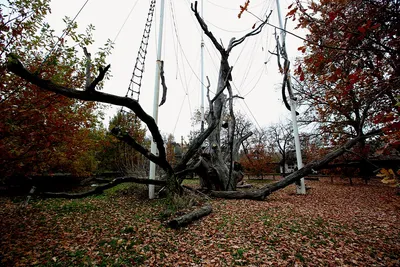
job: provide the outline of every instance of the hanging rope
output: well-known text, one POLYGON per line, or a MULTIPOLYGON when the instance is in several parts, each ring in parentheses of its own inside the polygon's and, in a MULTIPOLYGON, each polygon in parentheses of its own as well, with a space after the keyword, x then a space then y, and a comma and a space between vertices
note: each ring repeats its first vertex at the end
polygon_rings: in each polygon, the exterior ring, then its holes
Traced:
MULTIPOLYGON (((156 0, 151 0, 148 14, 139 50, 136 58, 136 62, 132 74, 126 95, 124 96, 135 100, 139 102, 141 83, 143 76, 145 65, 145 61, 147 53, 147 49, 149 42, 150 33, 153 19, 156 2, 156 0)), ((130 114, 133 115, 135 124, 137 123, 137 119, 136 115, 130 112, 125 110, 124 107, 121 107, 117 121, 117 127, 124 127, 122 121, 125 117, 126 120, 130 114)))
POLYGON ((152 22, 155 8, 156 0, 152 0, 150 4, 150 9, 149 7, 148 15, 144 30, 140 47, 137 56, 136 61, 130 82, 128 88, 128 90, 125 96, 137 100, 135 101, 139 101, 141 85, 141 83, 143 76, 145 65, 145 61, 147 53, 147 48, 149 43, 149 39, 152 22))

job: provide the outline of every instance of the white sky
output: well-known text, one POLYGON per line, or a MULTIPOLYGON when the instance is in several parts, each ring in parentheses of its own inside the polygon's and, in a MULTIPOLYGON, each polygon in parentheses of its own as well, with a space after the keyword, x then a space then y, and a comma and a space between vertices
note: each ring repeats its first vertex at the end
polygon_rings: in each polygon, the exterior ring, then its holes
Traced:
MULTIPOLYGON (((168 90, 167 101, 159 110, 158 122, 162 133, 172 133, 178 141, 182 135, 186 138, 191 128, 191 117, 194 110, 200 108, 200 46, 201 30, 190 8, 190 0, 165 0, 165 13, 162 58, 168 90)), ((278 71, 276 59, 267 52, 275 47, 273 27, 265 26, 261 34, 250 38, 232 51, 229 62, 233 67, 233 83, 234 93, 244 96, 245 100, 236 100, 235 108, 245 114, 256 125, 263 127, 291 116, 282 103, 280 91, 281 76, 278 71)), ((94 36, 96 43, 87 48, 92 54, 109 39, 114 40, 133 6, 135 6, 130 16, 115 42, 115 47, 112 54, 106 61, 111 64, 112 77, 105 85, 105 92, 121 95, 125 95, 130 81, 142 35, 148 11, 150 0, 90 0, 76 20, 82 32, 89 23, 93 24, 96 29, 94 36)), ((246 0, 204 0, 204 18, 217 40, 222 40, 225 48, 232 37, 239 38, 250 31, 257 18, 246 12, 238 20, 239 6, 244 4, 246 0)), ((157 0, 156 12, 153 23, 141 91, 140 102, 144 109, 151 115, 152 111, 155 79, 156 45, 159 29, 159 5, 162 0, 157 0)), ((62 18, 66 16, 73 18, 87 0, 51 0, 52 14, 47 18, 50 24, 60 36, 62 32, 62 18)), ((211 79, 211 91, 215 92, 219 66, 219 54, 205 35, 204 73, 211 79)), ((265 14, 273 10, 270 22, 279 27, 275 0, 252 0, 248 9, 257 16, 265 18, 265 14)), ((298 54, 297 47, 301 46, 302 41, 287 35, 288 53, 292 57, 298 54)), ((291 0, 281 0, 283 18, 287 12, 286 7, 291 4, 291 0)), ((292 31, 294 26, 289 24, 288 30, 292 31)), ((117 109, 108 112, 107 118, 117 109)))

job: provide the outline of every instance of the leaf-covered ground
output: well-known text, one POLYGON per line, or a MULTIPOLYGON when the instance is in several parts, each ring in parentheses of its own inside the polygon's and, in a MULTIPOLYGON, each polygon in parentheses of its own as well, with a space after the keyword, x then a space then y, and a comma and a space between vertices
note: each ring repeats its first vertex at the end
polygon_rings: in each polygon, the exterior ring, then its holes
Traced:
POLYGON ((212 200, 213 213, 185 228, 178 230, 172 230, 164 227, 167 214, 163 200, 147 201, 131 195, 126 185, 108 191, 106 195, 77 200, 34 200, 25 208, 20 207, 20 201, 0 198, 0 266, 148 266, 344 266, 400 266, 400 197, 395 195, 394 189, 374 181, 367 185, 357 181, 353 187, 347 181, 337 180, 332 183, 328 180, 306 182, 311 188, 306 196, 293 195, 294 187, 289 187, 273 194, 265 201, 235 200, 212 200))

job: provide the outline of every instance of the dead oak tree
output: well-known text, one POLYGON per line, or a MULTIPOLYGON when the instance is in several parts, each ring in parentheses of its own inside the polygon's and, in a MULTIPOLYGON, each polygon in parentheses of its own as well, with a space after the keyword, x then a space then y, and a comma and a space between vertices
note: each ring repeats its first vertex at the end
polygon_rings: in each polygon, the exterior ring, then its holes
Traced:
POLYGON ((226 191, 236 190, 237 179, 241 176, 233 169, 235 155, 237 154, 241 143, 249 137, 252 133, 236 138, 234 137, 235 129, 235 118, 233 108, 233 104, 234 98, 239 97, 233 95, 230 82, 232 81, 232 68, 229 63, 228 59, 232 49, 242 43, 248 38, 261 32, 268 20, 269 16, 253 30, 239 39, 232 38, 226 48, 216 40, 217 39, 209 29, 207 25, 198 13, 196 1, 191 7, 194 14, 203 31, 211 41, 220 54, 220 66, 217 87, 215 96, 210 100, 209 89, 207 95, 210 109, 208 114, 207 121, 208 125, 216 125, 216 127, 211 133, 208 138, 208 147, 200 155, 199 159, 193 164, 191 169, 199 175, 201 186, 211 190, 226 191), (228 138, 229 153, 223 153, 221 146, 221 136, 223 112, 226 104, 228 105, 229 117, 226 127, 228 131, 228 138), (228 95, 225 94, 226 90, 228 95))

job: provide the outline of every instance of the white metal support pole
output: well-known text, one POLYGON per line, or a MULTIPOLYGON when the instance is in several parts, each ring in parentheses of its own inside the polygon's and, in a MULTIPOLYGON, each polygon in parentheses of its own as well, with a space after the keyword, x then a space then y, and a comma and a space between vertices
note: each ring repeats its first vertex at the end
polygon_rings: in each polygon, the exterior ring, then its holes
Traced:
MULTIPOLYGON (((160 0, 160 13, 159 32, 158 36, 157 59, 155 81, 154 93, 153 102, 153 118, 157 124, 158 121, 158 111, 159 97, 160 79, 161 57, 162 45, 163 31, 164 9, 164 0, 160 0)), ((155 175, 156 169, 155 163, 150 162, 150 168, 149 179, 155 179, 155 175)), ((158 155, 157 145, 152 138, 151 143, 151 153, 158 155)), ((154 191, 155 189, 154 185, 149 185, 149 199, 154 199, 155 195, 154 191)))
MULTIPOLYGON (((292 85, 290 73, 288 70, 288 88, 290 97, 290 101, 291 115, 293 126, 293 132, 295 144, 297 164, 298 168, 299 169, 303 167, 300 142, 296 115, 296 101, 293 97, 292 85)), ((303 178, 297 183, 296 184, 296 190, 297 194, 306 194, 305 184, 304 182, 304 178, 303 178)), ((279 0, 276 0, 277 10, 279 21, 280 28, 283 29, 282 17, 281 16, 280 5, 279 0)), ((281 29, 281 37, 283 43, 285 36, 285 32, 281 29)), ((285 52, 287 57, 288 57, 286 50, 285 52)), ((284 49, 286 49, 285 46, 284 49)))
MULTIPOLYGON (((205 119, 204 102, 204 59, 204 34, 202 30, 201 37, 201 104, 200 108, 201 114, 201 132, 205 131, 204 130, 205 119)), ((203 0, 201 0, 201 16, 204 20, 203 13, 203 0)))

